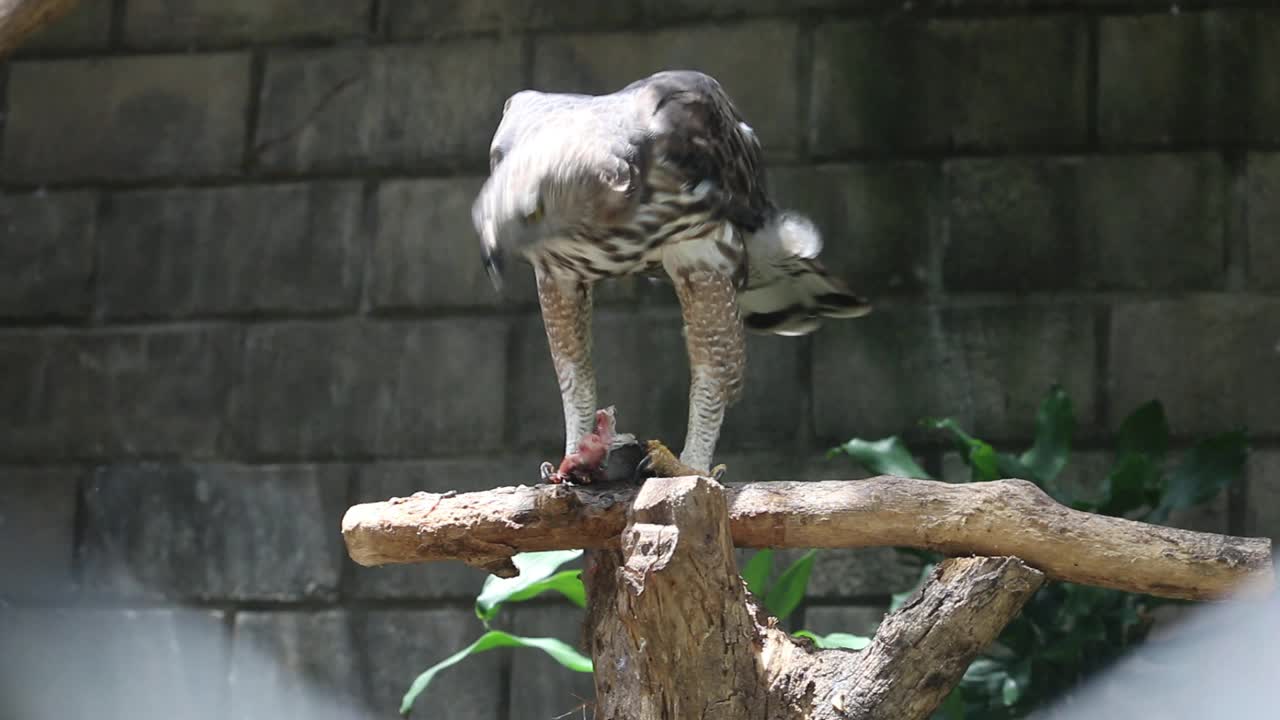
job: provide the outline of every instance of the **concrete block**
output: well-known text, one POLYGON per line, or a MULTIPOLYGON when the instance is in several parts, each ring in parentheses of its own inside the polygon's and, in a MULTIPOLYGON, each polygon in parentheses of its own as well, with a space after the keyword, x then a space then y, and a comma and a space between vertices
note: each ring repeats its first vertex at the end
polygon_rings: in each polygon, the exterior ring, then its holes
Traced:
MULTIPOLYGON (((228 717, 243 720, 291 717, 305 717, 320 720, 384 717, 394 713, 394 706, 383 707, 379 713, 368 703, 362 676, 362 650, 365 646, 356 633, 356 624, 344 610, 304 611, 261 611, 239 612, 235 617, 229 671, 228 717)), ((369 652, 386 652, 385 648, 374 645, 369 652)))
POLYGON ((987 306, 947 308, 908 306, 886 309, 858 321, 833 325, 814 336, 814 412, 816 433, 823 443, 842 441, 854 436, 873 439, 904 432, 909 439, 926 436, 918 421, 928 417, 954 417, 966 428, 991 441, 1032 437, 1036 409, 1047 390, 1059 381, 1073 398, 1082 435, 1094 425, 1094 322, 1091 310, 1083 306, 1026 304, 1018 306, 987 306))
MULTIPOLYGON (((890 548, 861 548, 857 549, 819 549, 814 563, 807 596, 822 599, 883 597, 913 588, 919 578, 921 565, 917 559, 890 548)), ((784 568, 786 562, 778 562, 784 568)))
POLYGON ((1067 159, 977 158, 952 160, 946 164, 949 192, 949 233, 943 256, 943 283, 948 290, 1020 292, 1060 290, 1075 287, 1083 282, 1079 224, 1083 222, 1077 204, 1078 162, 1067 159))
POLYGON ((524 0, 393 0, 383 5, 382 27, 394 39, 406 39, 478 33, 516 33, 528 30, 566 30, 626 28, 642 19, 643 3, 604 3, 582 0, 552 3, 535 3, 524 0))
POLYGON ((226 402, 238 377, 242 341, 239 329, 227 326, 94 331, 81 333, 27 331, 0 334, 0 363, 11 370, 0 376, 0 396, 12 410, 0 420, 0 457, 11 459, 48 459, 65 461, 69 457, 120 458, 179 454, 188 459, 208 458, 219 453, 228 425, 226 402))
POLYGON ((874 634, 887 611, 887 606, 845 605, 808 607, 804 614, 804 628, 820 635, 835 633, 845 633, 870 637, 874 634))
POLYGON ((84 471, 75 467, 9 467, 0 468, 0 600, 0 605, 7 601, 24 601, 65 596, 75 588, 74 563, 78 485, 84 471))
POLYGON ((1248 464, 1249 497, 1247 502, 1246 521, 1244 533, 1249 536, 1268 536, 1275 542, 1280 542, 1280 452, 1273 450, 1255 450, 1251 454, 1248 464))
POLYGON ((1129 144, 1236 141, 1249 137, 1249 90, 1245 85, 1251 44, 1247 24, 1240 15, 1210 12, 1206 13, 1127 15, 1103 18, 1100 25, 1098 59, 1098 125, 1100 138, 1104 143, 1129 144))
POLYGON ((519 41, 483 39, 414 46, 288 51, 268 54, 257 123, 255 157, 261 168, 275 172, 342 171, 370 167, 384 168, 455 167, 479 170, 487 167, 488 147, 506 99, 523 86, 524 70, 519 41))
POLYGON ((1226 174, 1219 156, 1206 154, 1095 157, 1081 166, 1080 193, 1085 236, 1081 245, 1086 253, 1080 262, 1086 285, 1093 290, 1220 290, 1225 280, 1225 234, 1227 223, 1226 174))
POLYGON ((86 587, 96 592, 142 598, 212 601, 292 601, 335 598, 342 566, 348 562, 338 533, 347 498, 348 469, 343 466, 275 466, 144 464, 103 466, 96 471, 86 491, 84 565, 86 587))
POLYGON ((927 284, 929 240, 934 219, 940 215, 934 199, 940 174, 933 164, 909 162, 849 164, 772 168, 769 173, 770 189, 780 207, 808 215, 823 233, 824 247, 820 258, 829 271, 846 281, 857 292, 877 296, 887 294, 915 294, 921 292, 927 284))
POLYGON ((379 456, 420 456, 430 453, 493 450, 503 443, 507 324, 497 319, 472 318, 405 322, 286 323, 254 326, 247 335, 245 384, 234 400, 239 447, 253 455, 273 457, 341 458, 379 456))
MULTIPOLYGON (((584 705, 590 709, 595 697, 593 677, 590 673, 577 673, 562 667, 537 650, 517 650, 512 653, 511 684, 509 694, 510 720, 542 720, 547 718, 580 716, 584 705)), ((586 611, 565 603, 551 606, 524 606, 514 610, 511 628, 518 634, 530 637, 554 637, 587 654, 583 644, 583 624, 586 611)))
POLYGON ((157 55, 50 61, 15 62, 9 69, 7 121, 4 130, 4 152, 0 175, 7 182, 32 183, 93 179, 187 178, 236 173, 241 165, 250 79, 250 64, 247 52, 191 55, 157 55))
POLYGON ((1163 401, 1174 434, 1186 437, 1206 435, 1244 426, 1252 433, 1264 434, 1280 432, 1280 405, 1273 401, 1280 389, 1280 332, 1275 324, 1280 302, 1274 299, 1205 295, 1187 299, 1127 303, 1114 308, 1110 336, 1110 426, 1118 427, 1122 414, 1153 398, 1163 401))
POLYGON ((0 195, 0 227, 5 239, 0 245, 0 316, 29 318, 34 317, 82 318, 88 314, 91 304, 91 279, 94 267, 95 218, 97 211, 97 195, 90 192, 60 192, 22 195, 0 195))
POLYGON ((19 50, 21 54, 48 52, 69 52, 104 49, 109 43, 112 8, 111 2, 78 2, 66 15, 24 40, 19 50))
POLYGON ((107 720, 161 720, 174 717, 175 708, 181 708, 182 717, 194 720, 214 720, 225 717, 225 673, 227 654, 223 612, 200 609, 105 609, 97 610, 0 608, 0 637, 4 637, 6 652, 0 654, 0 708, 5 716, 27 720, 54 720, 71 717, 107 720))
POLYGON ((1225 273, 1226 178, 1221 161, 1213 155, 1182 154, 1065 158, 964 159, 948 162, 951 219, 949 240, 944 257, 944 282, 949 289, 968 291, 1035 291, 1072 289, 1133 290, 1200 290, 1221 288, 1225 273))
POLYGON ((1263 291, 1280 291, 1280 153, 1256 153, 1249 156, 1247 170, 1247 225, 1248 249, 1247 262, 1249 288, 1263 291))
POLYGON ((533 271, 528 265, 514 258, 503 278, 504 285, 501 294, 496 290, 483 266, 479 238, 471 222, 471 207, 482 185, 482 178, 451 178, 384 182, 379 186, 375 202, 377 227, 373 240, 370 298, 376 308, 384 309, 490 307, 501 304, 516 304, 537 308, 533 271))
POLYGON ((198 0, 133 0, 126 5, 123 23, 124 43, 131 47, 154 48, 204 46, 249 42, 274 42, 304 40, 326 40, 364 35, 370 25, 370 0, 198 0))
POLYGON ((985 148, 1029 145, 1067 147, 1083 144, 1087 135, 1088 42, 1084 20, 1060 16, 1031 18, 939 19, 924 23, 863 21, 825 23, 816 30, 811 94, 810 150, 820 157, 850 151, 949 147, 985 148))
MULTIPOLYGON (((469 609, 440 609, 423 611, 378 611, 364 614, 358 627, 368 652, 365 660, 368 683, 368 705, 375 717, 386 717, 398 708, 402 697, 416 676, 432 664, 465 647, 481 635, 484 629, 469 609)), ((494 650, 470 658, 440 674, 419 699, 417 709, 448 708, 449 720, 500 720, 503 690, 506 686, 504 654, 512 652, 537 652, 528 650, 494 650)))
POLYGON ((691 69, 708 73, 719 80, 760 139, 766 157, 788 157, 797 150, 799 138, 799 89, 796 77, 798 36, 795 26, 777 22, 758 22, 706 29, 676 29, 645 33, 625 33, 554 35, 539 38, 534 49, 534 88, 544 91, 598 93, 612 92, 655 72, 668 69, 691 69), (754 48, 758 51, 744 54, 744 47, 754 48))
POLYGON ((127 318, 354 310, 359 300, 363 253, 360 225, 362 202, 358 183, 325 183, 208 189, 151 190, 114 194, 100 230, 102 257, 98 280, 101 308, 109 318, 127 318))

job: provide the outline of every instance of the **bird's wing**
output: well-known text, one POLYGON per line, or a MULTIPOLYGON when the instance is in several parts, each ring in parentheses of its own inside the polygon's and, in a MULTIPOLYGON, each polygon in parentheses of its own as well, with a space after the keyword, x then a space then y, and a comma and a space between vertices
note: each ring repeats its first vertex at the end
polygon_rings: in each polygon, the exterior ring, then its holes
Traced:
POLYGON ((638 91, 652 109, 647 128, 655 159, 676 170, 690 190, 703 186, 713 207, 722 217, 750 233, 762 226, 772 209, 766 193, 760 144, 754 132, 744 121, 718 82, 709 76, 694 71, 673 71, 659 73, 632 84, 626 90, 638 91))

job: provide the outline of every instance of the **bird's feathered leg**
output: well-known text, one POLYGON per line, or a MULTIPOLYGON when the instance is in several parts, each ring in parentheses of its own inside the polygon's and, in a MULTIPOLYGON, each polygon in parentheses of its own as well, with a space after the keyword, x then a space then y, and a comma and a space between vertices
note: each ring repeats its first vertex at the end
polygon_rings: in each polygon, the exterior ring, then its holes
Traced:
POLYGON ((576 450, 583 437, 592 432, 595 424, 596 394, 596 379, 591 360, 592 342, 591 332, 592 310, 591 286, 580 279, 558 275, 535 266, 536 285, 545 330, 561 394, 565 424, 565 456, 571 455, 576 450))
POLYGON ((615 433, 613 409, 596 410, 596 379, 591 359, 592 343, 591 331, 592 309, 591 286, 577 278, 558 276, 539 268, 535 270, 539 300, 546 334, 561 393, 565 423, 565 457, 558 466, 543 462, 541 473, 544 480, 554 482, 569 481, 587 483, 601 478, 610 451, 634 441, 633 435, 615 433))
POLYGON ((670 452, 656 442, 649 442, 648 464, 657 474, 665 476, 698 474, 718 476, 724 473, 723 465, 711 470, 711 465, 726 410, 741 394, 745 367, 745 341, 736 296, 736 284, 733 270, 718 263, 705 261, 702 248, 690 246, 664 254, 664 267, 671 276, 681 305, 691 377, 686 441, 678 462, 673 464, 670 452))

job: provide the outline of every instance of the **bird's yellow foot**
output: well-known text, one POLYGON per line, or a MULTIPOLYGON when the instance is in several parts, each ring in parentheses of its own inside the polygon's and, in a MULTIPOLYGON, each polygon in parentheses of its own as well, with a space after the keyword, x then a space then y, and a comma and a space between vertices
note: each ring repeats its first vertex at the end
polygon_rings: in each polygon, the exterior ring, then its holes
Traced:
POLYGON ((659 440, 650 440, 645 443, 646 454, 638 466, 636 472, 638 478, 645 477, 663 477, 708 476, 715 480, 720 481, 728 470, 725 464, 716 465, 710 472, 693 468, 681 462, 676 455, 659 440))

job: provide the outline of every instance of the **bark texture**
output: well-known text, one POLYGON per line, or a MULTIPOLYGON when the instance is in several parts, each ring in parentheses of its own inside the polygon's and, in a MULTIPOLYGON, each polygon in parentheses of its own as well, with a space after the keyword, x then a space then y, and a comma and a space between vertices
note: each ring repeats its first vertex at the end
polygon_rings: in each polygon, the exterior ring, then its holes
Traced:
MULTIPOLYGON (((1174 598, 1209 599, 1226 597, 1247 585, 1272 587, 1271 540, 1192 532, 1076 511, 1058 504, 1033 484, 1021 480, 959 485, 889 476, 854 481, 753 483, 725 490, 732 542, 739 547, 810 548, 904 546, 935 550, 950 555, 1015 556, 1053 579, 1174 598)), ((627 509, 642 489, 611 483, 602 487, 522 486, 449 496, 426 494, 351 507, 344 519, 343 532, 351 558, 364 566, 455 559, 507 576, 515 572, 509 557, 518 552, 579 548, 616 549, 627 521, 627 509)))
POLYGON ((78 0, 0 0, 0 59, 14 51, 27 36, 67 14, 76 4, 78 0))
POLYGON ((916 596, 885 620, 872 645, 862 651, 820 650, 777 629, 745 589, 734 564, 724 489, 703 477, 649 481, 635 498, 621 539, 621 549, 595 551, 591 557, 588 631, 597 691, 596 717, 620 720, 701 718, 705 720, 879 719, 912 720, 927 718, 959 680, 973 657, 994 639, 1043 581, 1043 575, 1012 558, 965 558, 945 561, 916 596))

